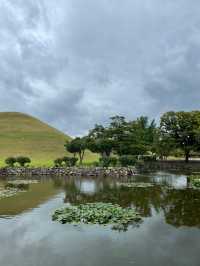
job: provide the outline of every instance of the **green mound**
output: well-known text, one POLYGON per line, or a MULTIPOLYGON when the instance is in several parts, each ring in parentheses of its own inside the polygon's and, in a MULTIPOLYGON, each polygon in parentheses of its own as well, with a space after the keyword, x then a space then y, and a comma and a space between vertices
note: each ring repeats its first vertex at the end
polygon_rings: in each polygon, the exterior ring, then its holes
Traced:
POLYGON ((56 210, 52 217, 53 220, 57 220, 63 224, 68 223, 78 224, 82 223, 87 224, 93 224, 106 225, 110 224, 113 225, 113 229, 118 230, 126 230, 131 223, 140 221, 141 220, 140 216, 136 213, 134 209, 130 208, 123 208, 116 204, 106 203, 88 203, 86 204, 81 204, 76 206, 72 206, 66 207, 56 210))
MULTIPOLYGON (((32 165, 37 166, 50 166, 53 160, 59 157, 66 156, 67 152, 65 151, 64 146, 65 142, 71 138, 67 135, 39 120, 31 116, 25 114, 14 112, 0 112, 0 166, 4 166, 4 161, 7 157, 14 156, 26 156, 30 157, 32 161, 32 165)), ((86 161, 95 160, 96 155, 94 155, 88 152, 86 156, 86 161)))

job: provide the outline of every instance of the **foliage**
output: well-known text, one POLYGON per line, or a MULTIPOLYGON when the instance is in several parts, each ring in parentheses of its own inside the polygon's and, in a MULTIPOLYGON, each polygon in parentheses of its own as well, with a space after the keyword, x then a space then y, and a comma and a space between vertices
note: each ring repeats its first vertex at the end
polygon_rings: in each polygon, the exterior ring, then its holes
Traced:
POLYGON ((194 150, 198 149, 199 145, 200 121, 200 111, 193 111, 191 112, 168 112, 164 114, 161 118, 160 128, 163 135, 173 139, 175 143, 176 147, 181 149, 184 151, 185 157, 186 162, 188 162, 190 155, 191 151, 194 150))
POLYGON ((123 155, 119 157, 119 161, 121 165, 122 166, 124 167, 129 166, 133 166, 135 165, 137 161, 137 157, 132 155, 123 155))
POLYGON ((198 179, 196 179, 192 180, 193 187, 194 186, 200 188, 200 178, 198 179))
POLYGON ((110 133, 109 129, 102 127, 104 126, 99 125, 95 125, 94 129, 92 129, 89 133, 87 140, 87 146, 91 152, 99 153, 101 156, 102 157, 109 157, 113 149, 113 142, 112 137, 110 134, 110 133))
POLYGON ((145 162, 157 161, 155 160, 157 159, 155 155, 142 155, 137 157, 139 157, 139 160, 143 160, 145 162))
POLYGON ((5 161, 6 164, 10 167, 14 167, 15 163, 17 162, 15 157, 8 157, 5 161))
POLYGON ((131 121, 127 122, 124 117, 123 117, 116 116, 111 118, 111 123, 109 128, 112 135, 112 137, 114 141, 114 149, 115 151, 119 156, 124 155, 139 155, 144 154, 151 149, 154 137, 154 133, 156 126, 154 121, 153 119, 150 123, 147 117, 141 117, 134 121, 131 121))
POLYGON ((58 158, 54 160, 54 165, 57 167, 62 167, 63 161, 63 159, 62 158, 58 158))
POLYGON ((175 151, 176 144, 175 146, 175 141, 172 137, 167 134, 162 133, 160 129, 158 129, 155 131, 153 145, 152 147, 152 151, 157 155, 159 159, 167 159, 168 156, 173 153, 174 155, 176 150, 175 151))
POLYGON ((198 175, 191 175, 193 176, 189 176, 189 180, 190 180, 194 188, 195 187, 200 188, 200 176, 198 175))
POLYGON ((75 166, 78 160, 79 159, 75 157, 71 157, 65 156, 61 158, 56 158, 58 159, 54 160, 54 165, 57 167, 62 167, 64 165, 67 167, 71 167, 75 166))
POLYGON ((85 137, 79 138, 81 137, 78 137, 70 141, 67 141, 65 145, 64 145, 67 151, 74 154, 74 158, 78 153, 79 159, 80 164, 82 164, 84 158, 86 147, 87 149, 87 138, 85 137))
POLYGON ((68 157, 66 156, 61 159, 63 163, 64 161, 65 165, 65 166, 70 167, 71 167, 75 166, 78 160, 78 158, 74 157, 68 157))
POLYGON ((130 182, 132 183, 128 182, 124 183, 126 182, 122 183, 119 183, 120 186, 130 188, 145 188, 154 187, 154 184, 152 183, 136 182, 130 182))
POLYGON ((78 223, 91 224, 109 225, 108 224, 114 225, 113 229, 119 229, 122 225, 125 231, 130 224, 141 219, 134 209, 130 208, 123 208, 116 204, 108 203, 104 203, 98 202, 100 203, 92 203, 82 204, 75 206, 71 206, 56 210, 52 217, 53 220, 56 220, 64 224, 67 223, 80 224, 78 223))
POLYGON ((26 190, 22 190, 15 188, 10 188, 4 189, 0 188, 0 200, 5 198, 9 198, 15 196, 20 192, 24 192, 26 190))
POLYGON ((16 162, 19 163, 21 167, 24 167, 26 164, 31 163, 31 159, 28 157, 24 156, 20 156, 16 158, 16 162))
POLYGON ((113 166, 114 168, 117 164, 117 158, 115 157, 103 157, 99 159, 100 165, 100 166, 105 167, 113 166))

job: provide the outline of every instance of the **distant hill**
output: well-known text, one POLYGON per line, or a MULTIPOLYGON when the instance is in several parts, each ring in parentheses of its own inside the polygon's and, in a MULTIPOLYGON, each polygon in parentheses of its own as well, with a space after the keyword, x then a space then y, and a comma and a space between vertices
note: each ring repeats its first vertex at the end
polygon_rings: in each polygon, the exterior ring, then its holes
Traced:
MULTIPOLYGON (((9 156, 14 156, 23 155, 31 157, 33 165, 51 165, 53 160, 60 156, 68 155, 64 148, 64 143, 71 138, 60 131, 37 119, 33 117, 26 114, 14 112, 0 112, 0 164, 2 165, 4 160, 9 156)), ((86 156, 88 161, 95 159, 96 156, 88 152, 86 156)))

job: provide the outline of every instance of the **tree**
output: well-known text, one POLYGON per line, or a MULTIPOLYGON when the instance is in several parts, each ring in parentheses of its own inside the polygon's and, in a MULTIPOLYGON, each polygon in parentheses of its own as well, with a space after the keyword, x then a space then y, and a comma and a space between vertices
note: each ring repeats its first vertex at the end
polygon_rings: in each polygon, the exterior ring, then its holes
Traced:
POLYGON ((173 152, 175 152, 175 141, 171 136, 164 134, 158 129, 157 129, 155 133, 153 145, 152 150, 152 152, 156 154, 161 160, 165 159, 173 152))
POLYGON ((185 161, 188 162, 190 157, 191 151, 197 150, 199 145, 200 119, 200 111, 184 112, 175 112, 171 111, 164 114, 161 118, 160 128, 163 135, 170 137, 174 140, 176 144, 176 148, 179 148, 183 150, 185 157, 185 161))
POLYGON ((142 155, 146 153, 151 150, 153 142, 156 126, 154 121, 153 119, 150 123, 148 117, 140 117, 136 120, 127 122, 124 117, 117 116, 111 118, 111 122, 109 130, 110 130, 114 144, 114 149, 116 153, 120 156, 125 155, 142 155))
POLYGON ((108 130, 110 135, 113 142, 113 149, 119 156, 125 154, 127 154, 127 149, 129 146, 129 136, 130 134, 129 129, 129 125, 128 123, 123 116, 115 116, 110 118, 111 120, 111 122, 108 130))
POLYGON ((16 162, 20 164, 21 167, 24 167, 27 163, 31 163, 31 159, 28 157, 22 156, 20 156, 16 158, 16 162))
POLYGON ((8 157, 5 161, 6 164, 10 167, 14 167, 15 163, 17 162, 16 159, 17 158, 12 157, 8 157))
POLYGON ((100 157, 110 157, 113 147, 113 141, 110 135, 110 133, 108 129, 100 125, 96 125, 95 128, 90 131, 87 140, 87 145, 90 151, 97 153, 98 153, 102 156, 100 157))
POLYGON ((80 164, 82 164, 85 153, 85 151, 87 147, 87 138, 85 137, 79 138, 81 137, 78 137, 70 141, 68 141, 66 142, 65 147, 67 151, 74 154, 74 156, 75 158, 78 153, 79 159, 80 164))

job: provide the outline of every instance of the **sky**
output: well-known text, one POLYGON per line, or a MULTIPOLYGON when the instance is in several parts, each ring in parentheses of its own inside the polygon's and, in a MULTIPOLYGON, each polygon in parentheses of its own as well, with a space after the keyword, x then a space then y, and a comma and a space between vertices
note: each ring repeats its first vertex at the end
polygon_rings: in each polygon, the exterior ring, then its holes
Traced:
POLYGON ((143 115, 158 119, 160 115, 169 110, 187 110, 200 109, 200 0, 170 0, 164 1, 156 0, 14 0, 0 0, 0 111, 16 111, 30 114, 56 127, 72 136, 84 135, 95 123, 106 123, 111 116, 122 115, 130 119, 143 115))

